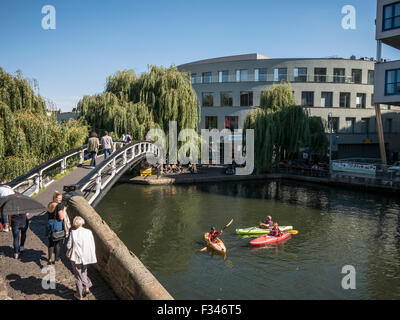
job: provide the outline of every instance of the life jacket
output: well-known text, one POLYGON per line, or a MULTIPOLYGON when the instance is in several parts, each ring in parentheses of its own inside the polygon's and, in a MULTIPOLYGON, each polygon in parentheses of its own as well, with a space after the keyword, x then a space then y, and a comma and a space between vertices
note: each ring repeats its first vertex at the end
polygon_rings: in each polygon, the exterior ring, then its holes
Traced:
POLYGON ((265 224, 269 226, 270 229, 273 225, 273 224, 272 220, 268 220, 268 218, 265 223, 265 224))
POLYGON ((276 228, 274 227, 271 231, 269 235, 277 237, 279 237, 283 235, 279 228, 280 227, 276 228))
POLYGON ((220 235, 220 232, 216 231, 213 231, 209 233, 209 240, 212 242, 214 242, 217 236, 220 235))

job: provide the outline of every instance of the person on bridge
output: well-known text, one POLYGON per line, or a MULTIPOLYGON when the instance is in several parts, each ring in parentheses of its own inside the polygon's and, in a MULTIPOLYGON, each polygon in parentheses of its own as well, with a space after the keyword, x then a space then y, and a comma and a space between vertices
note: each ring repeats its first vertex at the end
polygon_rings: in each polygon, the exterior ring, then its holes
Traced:
POLYGON ((91 135, 91 136, 88 141, 88 153, 89 153, 91 157, 91 161, 90 165, 91 167, 95 167, 96 165, 96 158, 99 148, 99 140, 97 137, 97 136, 96 132, 92 132, 91 135))
POLYGON ((85 221, 82 217, 78 216, 74 218, 73 223, 74 230, 71 231, 67 245, 68 255, 72 265, 75 277, 77 291, 73 296, 78 300, 82 300, 84 292, 87 296, 91 292, 88 290, 92 287, 92 283, 87 274, 87 265, 97 263, 94 238, 91 230, 84 228, 85 221))
POLYGON ((59 239, 55 238, 54 235, 56 233, 64 230, 63 222, 64 218, 64 206, 62 203, 62 194, 55 190, 53 197, 53 201, 49 203, 47 215, 48 215, 47 233, 48 241, 48 265, 53 264, 60 261, 60 255, 63 238, 59 239), (54 260, 52 259, 55 254, 54 260))
POLYGON ((105 161, 112 153, 113 151, 113 141, 111 136, 110 138, 108 131, 106 131, 105 130, 104 135, 101 139, 101 144, 104 151, 104 157, 105 161))

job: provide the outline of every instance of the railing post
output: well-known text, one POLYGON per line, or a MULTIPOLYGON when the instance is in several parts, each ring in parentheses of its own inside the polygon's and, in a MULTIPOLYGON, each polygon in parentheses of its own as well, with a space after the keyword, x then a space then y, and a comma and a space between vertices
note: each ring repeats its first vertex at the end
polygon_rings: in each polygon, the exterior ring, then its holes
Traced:
POLYGON ((61 162, 61 173, 64 174, 66 170, 66 160, 68 159, 64 158, 63 158, 61 162))
POLYGON ((101 172, 98 172, 96 179, 96 194, 101 192, 101 172))
MULTIPOLYGON (((123 166, 125 166, 127 162, 127 150, 125 150, 123 154, 123 166)), ((133 151, 134 153, 134 150, 133 151)))
POLYGON ((41 170, 40 172, 39 170, 38 179, 39 188, 40 190, 43 186, 43 170, 41 170))
POLYGON ((116 162, 115 157, 112 162, 112 176, 114 177, 116 173, 116 162))
POLYGON ((84 152, 85 150, 84 149, 80 151, 80 159, 79 163, 82 164, 84 161, 84 152))
POLYGON ((40 180, 39 175, 35 177, 35 183, 34 181, 35 185, 35 189, 34 193, 38 194, 40 189, 40 180))

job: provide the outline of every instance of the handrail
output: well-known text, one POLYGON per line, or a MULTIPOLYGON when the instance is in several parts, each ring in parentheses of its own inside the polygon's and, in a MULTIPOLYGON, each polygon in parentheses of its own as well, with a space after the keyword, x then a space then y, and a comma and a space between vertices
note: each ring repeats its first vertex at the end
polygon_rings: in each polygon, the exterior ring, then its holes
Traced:
MULTIPOLYGON (((44 185, 43 178, 43 172, 52 167, 60 163, 61 165, 61 173, 65 173, 67 166, 67 159, 77 154, 80 154, 79 164, 81 164, 85 161, 84 154, 88 147, 85 143, 83 146, 70 150, 54 158, 48 160, 32 169, 9 182, 8 185, 15 190, 24 184, 29 183, 29 181, 34 180, 34 184, 31 185, 25 190, 21 192, 23 194, 32 188, 32 186, 36 186, 32 193, 39 193, 40 189, 49 185, 52 181, 44 185)), ((114 141, 114 146, 119 143, 123 143, 123 141, 114 141)))
POLYGON ((129 164, 145 154, 152 154, 158 156, 160 153, 158 147, 151 141, 140 140, 132 142, 115 152, 105 160, 100 163, 87 175, 74 185, 73 189, 83 194, 85 193, 86 189, 90 184, 94 183, 94 190, 89 190, 89 195, 83 197, 87 198, 94 192, 93 196, 87 199, 89 204, 92 204, 100 194, 115 177, 120 175, 124 168, 126 169, 129 164), (102 181, 103 171, 105 171, 111 166, 111 169, 106 172, 105 175, 110 175, 110 177, 104 181, 102 181), (116 160, 122 157, 122 166, 117 167, 116 160))

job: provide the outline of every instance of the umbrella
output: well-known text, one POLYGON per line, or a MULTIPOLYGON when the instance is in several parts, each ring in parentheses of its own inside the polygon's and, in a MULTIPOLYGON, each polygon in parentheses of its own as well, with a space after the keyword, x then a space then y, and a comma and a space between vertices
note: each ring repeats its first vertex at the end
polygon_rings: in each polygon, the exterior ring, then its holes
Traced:
POLYGON ((44 206, 37 201, 29 197, 22 195, 10 195, 5 197, 0 198, 0 203, 1 213, 4 215, 16 215, 28 213, 40 213, 47 210, 44 206))

